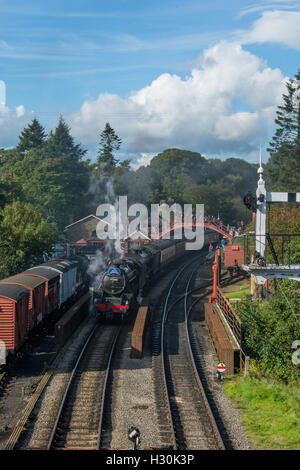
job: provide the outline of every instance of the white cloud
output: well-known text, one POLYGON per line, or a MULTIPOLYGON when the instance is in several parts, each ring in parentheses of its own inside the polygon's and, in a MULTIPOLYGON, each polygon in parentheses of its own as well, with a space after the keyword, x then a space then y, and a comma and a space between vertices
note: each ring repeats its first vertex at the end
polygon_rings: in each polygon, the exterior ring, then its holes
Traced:
POLYGON ((300 5, 298 0, 275 0, 271 1, 265 0, 261 0, 260 3, 247 6, 241 9, 237 16, 239 18, 243 16, 258 12, 276 10, 274 9, 287 10, 299 10, 300 5))
POLYGON ((266 118, 271 124, 275 116, 276 107, 280 102, 284 87, 284 78, 279 69, 271 69, 258 57, 244 50, 240 44, 223 41, 204 51, 191 73, 184 78, 166 73, 161 75, 148 86, 132 92, 126 99, 114 94, 100 94, 96 100, 88 100, 84 102, 79 112, 70 115, 70 122, 74 136, 86 145, 97 145, 99 133, 104 127, 108 121, 123 141, 123 148, 128 152, 144 154, 160 151, 168 147, 179 147, 209 153, 234 152, 244 154, 249 152, 266 138, 266 118))
POLYGON ((240 31, 237 36, 242 44, 257 43, 265 43, 269 42, 276 43, 280 43, 297 50, 300 50, 300 11, 282 11, 276 10, 274 11, 265 11, 259 19, 254 22, 252 28, 248 31, 240 31))
POLYGON ((136 170, 142 166, 149 166, 151 162, 151 161, 155 154, 153 153, 142 153, 140 157, 136 160, 136 163, 131 163, 131 167, 135 170, 136 170))
POLYGON ((23 105, 19 105, 21 106, 17 106, 16 109, 16 114, 17 118, 20 118, 24 116, 25 114, 25 109, 23 105))
POLYGON ((33 112, 27 112, 22 104, 13 110, 0 103, 0 148, 10 147, 16 145, 18 141, 18 137, 26 125, 32 120, 34 116, 33 112))

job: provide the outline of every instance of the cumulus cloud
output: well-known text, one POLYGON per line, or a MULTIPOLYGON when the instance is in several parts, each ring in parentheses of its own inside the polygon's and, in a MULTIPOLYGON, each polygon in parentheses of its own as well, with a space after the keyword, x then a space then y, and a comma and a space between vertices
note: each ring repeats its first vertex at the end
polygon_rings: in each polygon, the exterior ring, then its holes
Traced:
POLYGON ((79 112, 72 114, 69 119, 74 136, 87 146, 97 144, 99 133, 108 121, 123 141, 123 146, 127 151, 144 155, 162 150, 169 146, 217 154, 223 152, 248 153, 266 138, 267 123, 272 123, 283 92, 285 79, 279 69, 271 69, 258 57, 244 50, 240 44, 232 42, 223 41, 204 51, 189 74, 185 78, 167 73, 161 75, 148 86, 133 92, 125 99, 115 94, 100 94, 96 100, 88 100, 84 102, 79 112))
POLYGON ((137 158, 136 163, 131 163, 131 167, 135 170, 136 170, 142 166, 149 166, 151 162, 151 161, 155 154, 151 153, 142 153, 140 157, 137 158))
POLYGON ((269 42, 274 43, 280 43, 297 50, 300 50, 300 11, 282 11, 276 10, 274 11, 265 11, 259 19, 254 22, 252 28, 248 31, 240 31, 237 36, 243 44, 256 43, 265 43, 269 42))
POLYGON ((14 109, 11 109, 0 103, 0 147, 10 147, 16 145, 18 141, 18 137, 26 125, 33 119, 34 115, 32 112, 26 112, 26 111, 23 105, 18 106, 14 109))

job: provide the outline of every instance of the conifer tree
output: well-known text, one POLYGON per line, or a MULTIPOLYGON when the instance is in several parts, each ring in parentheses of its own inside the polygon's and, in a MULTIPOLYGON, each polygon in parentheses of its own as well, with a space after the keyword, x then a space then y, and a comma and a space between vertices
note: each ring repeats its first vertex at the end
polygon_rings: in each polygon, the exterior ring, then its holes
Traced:
POLYGON ((46 135, 44 127, 42 126, 36 118, 34 118, 27 128, 26 126, 19 137, 19 143, 17 147, 18 150, 23 153, 30 150, 42 147, 45 143, 47 135, 46 135))
POLYGON ((48 140, 48 150, 53 153, 57 155, 73 157, 71 158, 76 161, 80 161, 85 154, 87 150, 83 150, 79 144, 75 145, 74 140, 70 133, 70 129, 64 120, 62 116, 60 116, 58 124, 54 132, 51 130, 48 140))
POLYGON ((112 175, 114 170, 117 166, 118 160, 114 157, 113 152, 119 150, 121 145, 122 141, 117 135, 114 130, 109 123, 106 123, 105 128, 100 135, 100 143, 99 141, 100 148, 99 153, 97 159, 97 172, 99 176, 102 171, 106 175, 112 175))
POLYGON ((283 105, 278 107, 275 123, 278 126, 270 144, 270 148, 266 149, 270 152, 270 158, 266 166, 266 178, 272 190, 296 192, 300 190, 300 68, 294 79, 289 79, 286 85, 287 89, 287 93, 283 95, 283 105))

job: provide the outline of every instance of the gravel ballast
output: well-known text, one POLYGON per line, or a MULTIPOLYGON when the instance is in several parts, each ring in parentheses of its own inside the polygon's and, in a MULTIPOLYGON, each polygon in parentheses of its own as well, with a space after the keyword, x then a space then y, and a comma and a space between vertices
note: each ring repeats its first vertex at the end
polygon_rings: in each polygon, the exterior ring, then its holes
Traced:
MULTIPOLYGON (((143 355, 142 359, 130 358, 132 325, 125 325, 118 346, 118 351, 113 359, 112 368, 112 382, 110 396, 110 415, 102 446, 105 448, 131 450, 133 445, 128 439, 128 427, 135 426, 141 431, 141 448, 148 447, 161 448, 163 444, 160 440, 158 431, 159 425, 158 409, 155 400, 152 360, 152 333, 150 324, 148 324, 143 355)), ((57 415, 58 408, 73 366, 82 345, 96 322, 96 318, 92 316, 78 328, 76 333, 66 346, 60 362, 42 395, 21 437, 18 448, 24 449, 28 446, 35 448, 44 448, 57 415)), ((216 365, 218 360, 204 320, 203 305, 205 301, 201 300, 192 314, 192 328, 201 352, 202 367, 205 371, 209 386, 226 431, 228 448, 235 449, 252 449, 253 447, 246 435, 245 430, 241 424, 241 414, 232 401, 225 394, 221 383, 216 379, 216 365)), ((172 278, 178 270, 178 266, 158 281, 149 294, 149 303, 154 308, 159 308, 166 289, 172 278)), ((195 286, 205 283, 212 278, 211 266, 199 265, 199 269, 195 279, 195 286)))

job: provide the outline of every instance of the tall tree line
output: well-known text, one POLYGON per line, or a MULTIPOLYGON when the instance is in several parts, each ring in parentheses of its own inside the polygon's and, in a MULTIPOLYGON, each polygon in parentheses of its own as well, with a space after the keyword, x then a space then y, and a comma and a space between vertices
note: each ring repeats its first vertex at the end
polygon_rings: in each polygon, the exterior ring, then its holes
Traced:
POLYGON ((295 192, 300 191, 300 69, 294 78, 290 78, 286 84, 286 93, 283 94, 283 104, 278 107, 275 122, 277 127, 269 147, 270 157, 266 167, 266 177, 271 190, 295 192))
MULTIPOLYGON (((170 198, 179 203, 204 203, 206 214, 218 214, 225 223, 235 224, 242 219, 246 222, 249 214, 241 202, 246 191, 255 191, 257 179, 257 165, 251 164, 242 159, 230 158, 226 160, 204 158, 200 153, 177 149, 167 149, 155 156, 148 167, 141 167, 135 171, 131 168, 129 159, 119 159, 122 140, 108 122, 100 133, 98 151, 93 162, 87 158, 86 152, 79 143, 75 143, 67 124, 61 116, 56 127, 48 136, 44 128, 36 118, 21 132, 16 148, 0 150, 0 258, 7 259, 5 253, 18 253, 18 245, 23 243, 16 228, 21 222, 28 241, 38 235, 40 243, 31 245, 31 253, 27 252, 24 245, 14 262, 6 271, 0 268, 0 273, 12 273, 14 268, 28 265, 32 254, 38 257, 51 249, 51 241, 62 239, 65 226, 90 213, 95 213, 97 206, 107 198, 108 187, 112 188, 115 195, 127 195, 129 204, 138 202, 150 205, 170 198), (43 228, 35 232, 31 220, 43 228), (19 216, 23 211, 24 217, 19 216)), ((270 158, 266 166, 267 186, 273 190, 300 191, 300 70, 294 78, 288 81, 282 105, 278 107, 275 123, 277 128, 270 145, 270 158)))

